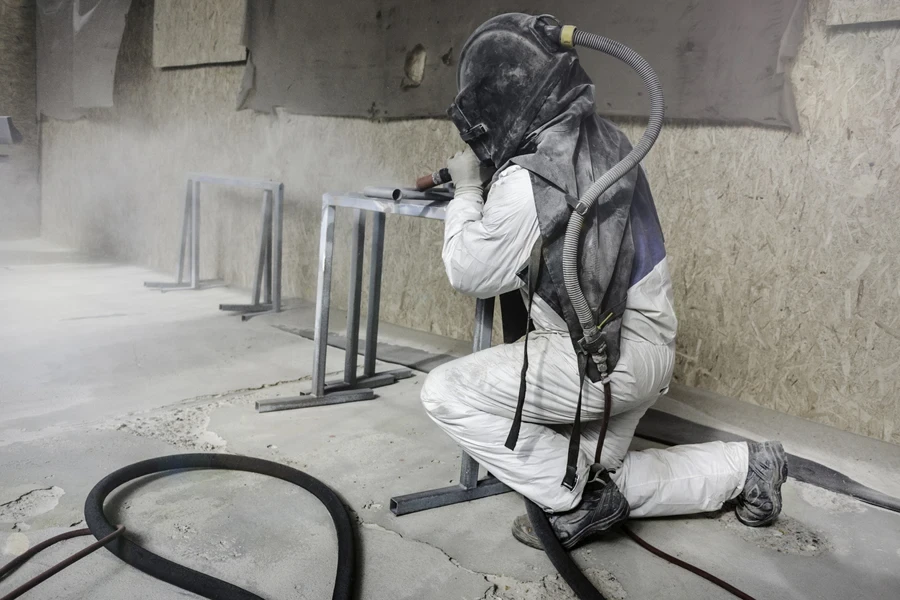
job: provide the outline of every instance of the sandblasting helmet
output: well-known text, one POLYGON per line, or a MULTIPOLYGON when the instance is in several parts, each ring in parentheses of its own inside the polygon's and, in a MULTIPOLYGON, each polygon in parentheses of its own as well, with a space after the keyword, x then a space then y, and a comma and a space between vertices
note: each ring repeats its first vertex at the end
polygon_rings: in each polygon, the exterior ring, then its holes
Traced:
POLYGON ((483 24, 469 37, 461 52, 457 76, 458 94, 448 113, 465 141, 483 163, 500 167, 516 153, 532 122, 548 94, 577 59, 575 51, 559 46, 560 23, 552 17, 509 13, 494 17, 483 24))

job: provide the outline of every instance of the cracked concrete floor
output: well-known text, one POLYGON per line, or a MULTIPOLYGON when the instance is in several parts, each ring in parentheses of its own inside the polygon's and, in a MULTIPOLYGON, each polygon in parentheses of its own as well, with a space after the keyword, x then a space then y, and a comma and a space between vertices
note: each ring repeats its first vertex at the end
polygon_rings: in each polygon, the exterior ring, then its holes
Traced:
MULTIPOLYGON (((258 399, 307 391, 313 343, 273 327, 308 319, 308 308, 244 322, 215 308, 222 302, 244 302, 246 294, 225 288, 162 294, 144 289, 141 281, 161 277, 142 268, 90 262, 37 241, 0 245, 0 386, 0 563, 55 533, 81 526, 83 500, 94 483, 111 470, 143 458, 188 451, 224 451, 258 456, 291 464, 331 484, 355 511, 362 549, 361 599, 425 598, 443 600, 572 598, 544 555, 514 542, 508 524, 524 507, 514 494, 397 518, 388 511, 390 496, 447 485, 456 479, 458 449, 428 421, 417 401, 422 374, 382 390, 375 402, 258 415, 252 405, 258 399)), ((187 472, 142 480, 116 492, 107 511, 148 548, 272 598, 330 598, 336 545, 325 509, 304 492, 288 484, 248 474, 187 472)), ((729 511, 688 518, 646 520, 632 525, 651 542, 718 575, 761 599, 890 598, 900 597, 900 516, 792 480, 785 487, 785 516, 773 527, 754 531, 740 526, 729 511)), ((831 457, 821 443, 815 458, 848 468, 848 456, 862 456, 859 476, 891 493, 898 487, 899 448, 816 426, 797 425, 794 441, 783 417, 704 397, 682 389, 660 405, 723 426, 719 418, 738 418, 744 428, 761 435, 778 428, 790 451, 807 448, 810 440, 829 439, 842 455, 831 457)), ((610 599, 724 599, 730 596, 690 574, 663 562, 618 536, 577 550, 575 557, 610 599)), ((123 598, 138 589, 143 599, 194 597, 126 566, 100 551, 29 593, 26 598, 123 598)), ((5 591, 84 544, 75 540, 51 549, 0 585, 5 591)), ((343 352, 330 350, 328 370, 337 372, 343 365, 343 352)), ((449 351, 460 344, 428 339, 431 350, 449 351)))

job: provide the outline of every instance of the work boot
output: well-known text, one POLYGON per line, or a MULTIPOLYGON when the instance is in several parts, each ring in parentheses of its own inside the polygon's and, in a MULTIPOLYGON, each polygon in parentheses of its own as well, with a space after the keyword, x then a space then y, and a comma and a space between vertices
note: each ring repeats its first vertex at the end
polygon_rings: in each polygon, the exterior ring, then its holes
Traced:
POLYGON ((781 486, 786 480, 788 472, 787 457, 781 443, 776 441, 767 442, 748 442, 749 457, 748 466, 748 473, 742 492, 737 498, 736 515, 739 521, 747 526, 758 527, 770 524, 779 516, 782 506, 781 486))
MULTIPOLYGON (((608 479, 604 482, 591 483, 586 486, 581 502, 575 509, 562 513, 548 515, 553 531, 565 549, 570 550, 589 537, 604 534, 627 519, 629 512, 629 506, 624 496, 612 481, 608 479)), ((544 550, 526 514, 515 518, 512 528, 513 536, 519 541, 534 548, 544 550)))

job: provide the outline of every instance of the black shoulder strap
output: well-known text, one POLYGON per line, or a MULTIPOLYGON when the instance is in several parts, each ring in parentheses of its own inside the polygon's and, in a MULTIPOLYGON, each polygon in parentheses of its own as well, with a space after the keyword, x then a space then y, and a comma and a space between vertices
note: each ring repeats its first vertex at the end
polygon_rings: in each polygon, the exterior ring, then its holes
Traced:
MULTIPOLYGON (((509 450, 514 450, 520 433, 526 392, 526 378, 528 366, 528 333, 531 329, 533 301, 542 264, 542 242, 540 238, 532 248, 528 269, 528 299, 527 324, 523 350, 523 363, 520 378, 520 384, 515 415, 505 445, 509 450)), ((579 391, 573 427, 569 442, 567 468, 562 484, 572 490, 577 483, 577 460, 580 449, 581 429, 581 412, 584 386, 591 359, 585 352, 578 352, 579 391)), ((599 467, 611 410, 611 388, 608 378, 603 379, 604 396, 604 408, 601 429, 595 454, 591 476, 592 480, 599 467)))
POLYGON ((528 366, 528 334, 531 330, 532 320, 531 314, 534 297, 541 268, 542 258, 542 240, 540 237, 532 248, 528 269, 528 307, 527 322, 523 353, 523 364, 520 377, 520 385, 515 415, 505 446, 514 451, 520 432, 526 389, 526 377, 528 366))

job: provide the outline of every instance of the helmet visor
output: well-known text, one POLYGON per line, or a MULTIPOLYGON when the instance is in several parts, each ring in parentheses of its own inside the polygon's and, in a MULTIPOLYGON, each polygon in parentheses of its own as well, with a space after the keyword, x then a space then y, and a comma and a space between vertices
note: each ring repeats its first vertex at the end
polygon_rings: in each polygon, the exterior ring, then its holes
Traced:
POLYGON ((475 119, 470 120, 460 107, 459 103, 463 96, 461 93, 457 98, 457 102, 452 103, 447 113, 459 131, 461 139, 468 144, 483 165, 491 165, 492 161, 489 143, 488 128, 481 122, 472 123, 475 119))

